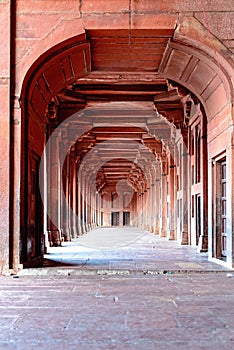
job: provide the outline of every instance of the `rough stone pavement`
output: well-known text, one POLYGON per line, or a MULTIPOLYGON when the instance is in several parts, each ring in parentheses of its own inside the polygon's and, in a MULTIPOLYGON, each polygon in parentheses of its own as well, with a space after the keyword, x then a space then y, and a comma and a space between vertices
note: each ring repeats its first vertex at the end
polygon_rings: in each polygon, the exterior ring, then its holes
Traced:
MULTIPOLYGON (((207 262, 206 258, 197 256, 196 251, 190 247, 180 247, 174 242, 168 242, 147 234, 127 246, 134 252, 131 256, 135 263, 129 264, 128 260, 120 262, 126 252, 121 254, 123 247, 115 250, 114 262, 111 266, 110 247, 105 251, 108 256, 101 254, 101 250, 93 247, 93 267, 91 258, 85 270, 81 270, 76 240, 59 249, 51 249, 52 261, 46 260, 46 268, 24 270, 16 276, 0 277, 0 349, 33 349, 66 350, 79 349, 83 350, 102 349, 134 350, 153 349, 187 349, 209 349, 216 350, 234 348, 234 273, 214 264, 207 262), (156 268, 149 270, 149 262, 155 262, 156 268), (69 258, 73 259, 72 269, 69 265, 69 258), (63 261, 61 250, 64 248, 63 261), (135 266, 139 257, 139 266, 135 266), (132 270, 127 269, 131 264, 132 270)), ((92 248, 86 246, 82 248, 84 255, 92 248)))

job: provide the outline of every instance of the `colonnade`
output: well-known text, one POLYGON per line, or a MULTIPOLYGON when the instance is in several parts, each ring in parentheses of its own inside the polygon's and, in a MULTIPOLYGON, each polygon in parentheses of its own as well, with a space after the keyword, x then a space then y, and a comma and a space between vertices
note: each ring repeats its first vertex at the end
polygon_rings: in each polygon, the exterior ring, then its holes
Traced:
MULTIPOLYGON (((126 179, 134 189, 134 193, 130 207, 131 225, 139 227, 171 240, 177 240, 182 244, 190 244, 189 224, 191 212, 190 207, 190 167, 188 150, 180 131, 170 145, 164 144, 160 155, 149 151, 147 155, 142 154, 139 167, 140 172, 126 179)), ((62 156, 61 148, 61 135, 56 135, 50 144, 51 149, 48 150, 46 171, 43 172, 43 185, 48 190, 43 192, 44 214, 47 218, 44 222, 45 245, 60 245, 63 240, 69 241, 103 224, 103 215, 111 215, 111 209, 107 207, 103 208, 102 197, 105 183, 97 185, 96 173, 92 168, 92 163, 81 171, 81 159, 74 146, 70 147, 64 160, 62 156)), ((111 225, 111 220, 106 224, 111 225)))

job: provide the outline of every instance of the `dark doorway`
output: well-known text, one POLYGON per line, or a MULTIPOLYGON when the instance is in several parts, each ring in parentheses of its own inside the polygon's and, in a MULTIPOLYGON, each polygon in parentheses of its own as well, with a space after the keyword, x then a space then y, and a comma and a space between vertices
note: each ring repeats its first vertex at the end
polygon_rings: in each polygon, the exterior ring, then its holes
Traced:
POLYGON ((34 152, 32 156, 31 181, 31 209, 30 207, 31 215, 31 223, 30 230, 31 238, 30 236, 31 242, 31 250, 30 254, 32 259, 38 257, 42 256, 42 236, 43 228, 42 230, 43 221, 43 217, 42 204, 39 186, 39 170, 40 158, 34 152))
POLYGON ((101 226, 103 226, 103 221, 104 223, 103 216, 103 212, 101 212, 101 226))
POLYGON ((123 225, 126 226, 126 225, 130 225, 130 212, 123 212, 123 225))
POLYGON ((111 215, 111 225, 114 226, 119 226, 119 212, 112 212, 111 215))

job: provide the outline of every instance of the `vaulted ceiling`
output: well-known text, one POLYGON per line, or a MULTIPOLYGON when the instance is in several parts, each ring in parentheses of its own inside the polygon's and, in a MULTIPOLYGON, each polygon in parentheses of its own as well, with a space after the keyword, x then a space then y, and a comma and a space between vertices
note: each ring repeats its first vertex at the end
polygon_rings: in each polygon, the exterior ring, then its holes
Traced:
POLYGON ((150 162, 156 164, 161 155, 164 141, 171 138, 172 125, 179 128, 184 122, 184 113, 189 106, 185 97, 189 94, 184 88, 173 85, 158 73, 159 67, 168 44, 173 34, 173 29, 157 29, 153 30, 87 30, 87 38, 90 42, 91 62, 91 72, 73 82, 57 95, 58 106, 58 118, 60 123, 78 111, 82 111, 82 117, 66 132, 72 134, 83 122, 87 130, 76 141, 72 148, 72 154, 76 157, 78 164, 86 163, 87 176, 94 176, 99 190, 107 186, 114 187, 119 180, 126 179, 136 191, 142 181, 147 181, 144 172, 150 162))

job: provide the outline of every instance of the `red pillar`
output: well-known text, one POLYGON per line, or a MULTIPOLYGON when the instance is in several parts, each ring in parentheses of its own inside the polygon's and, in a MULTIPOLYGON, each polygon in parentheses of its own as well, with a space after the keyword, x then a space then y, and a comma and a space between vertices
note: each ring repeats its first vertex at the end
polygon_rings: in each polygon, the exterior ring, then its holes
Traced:
POLYGON ((174 240, 176 236, 175 229, 175 167, 174 160, 172 156, 170 156, 169 176, 169 185, 170 203, 170 213, 169 211, 170 217, 170 227, 169 238, 170 240, 174 240))
POLYGON ((9 238, 10 230, 9 225, 10 219, 9 217, 10 201, 9 195, 10 191, 10 104, 9 100, 10 94, 10 5, 10 1, 0 2, 0 30, 3 40, 0 41, 0 49, 1 53, 0 68, 0 111, 0 161, 1 165, 0 170, 0 274, 5 272, 9 267, 9 238))

